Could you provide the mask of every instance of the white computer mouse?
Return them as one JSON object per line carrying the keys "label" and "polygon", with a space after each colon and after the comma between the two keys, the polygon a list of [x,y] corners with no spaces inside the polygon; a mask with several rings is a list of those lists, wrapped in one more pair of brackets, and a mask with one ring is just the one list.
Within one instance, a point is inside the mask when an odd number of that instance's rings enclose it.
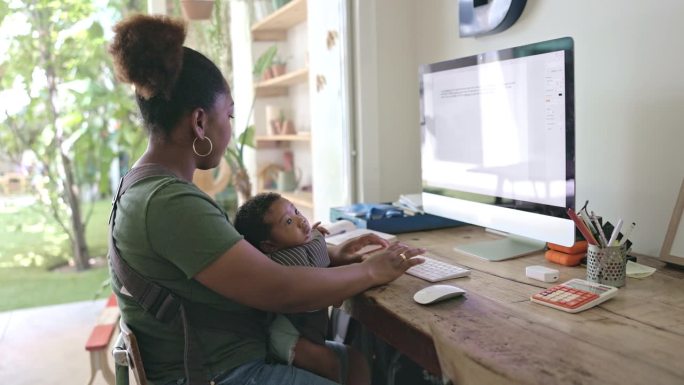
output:
{"label": "white computer mouse", "polygon": [[424,288],[416,292],[413,298],[417,303],[425,305],[465,294],[466,290],[452,285],[436,284]]}

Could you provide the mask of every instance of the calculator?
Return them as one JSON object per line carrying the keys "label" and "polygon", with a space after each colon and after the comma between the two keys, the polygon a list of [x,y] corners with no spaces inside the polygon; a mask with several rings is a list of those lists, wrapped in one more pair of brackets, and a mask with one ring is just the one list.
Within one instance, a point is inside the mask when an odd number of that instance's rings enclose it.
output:
{"label": "calculator", "polygon": [[536,294],[531,297],[531,301],[557,309],[571,313],[577,313],[597,305],[615,296],[619,290],[615,287],[596,283],[580,279],[573,279],[561,284],[550,287],[541,292]]}

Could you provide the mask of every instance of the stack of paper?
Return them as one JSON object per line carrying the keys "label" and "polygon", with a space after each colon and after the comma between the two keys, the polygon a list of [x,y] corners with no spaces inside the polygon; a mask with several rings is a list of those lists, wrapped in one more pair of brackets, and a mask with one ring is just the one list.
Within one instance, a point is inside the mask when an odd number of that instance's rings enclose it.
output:
{"label": "stack of paper", "polygon": [[[362,228],[357,228],[351,221],[345,220],[341,220],[333,223],[321,225],[331,233],[326,238],[326,244],[334,246],[338,246],[348,241],[362,236],[368,234],[374,234],[390,242],[396,240],[396,235],[385,233],[373,230]],[[356,253],[360,254],[365,254],[381,248],[379,245],[370,245],[363,248]]]}
{"label": "stack of paper", "polygon": [[647,266],[630,261],[628,261],[626,267],[626,275],[629,277],[642,279],[647,277],[653,274],[656,270],[655,268]]}
{"label": "stack of paper", "polygon": [[393,202],[393,205],[405,210],[409,210],[415,213],[423,213],[422,200],[422,194],[401,194],[399,198],[396,202]]}

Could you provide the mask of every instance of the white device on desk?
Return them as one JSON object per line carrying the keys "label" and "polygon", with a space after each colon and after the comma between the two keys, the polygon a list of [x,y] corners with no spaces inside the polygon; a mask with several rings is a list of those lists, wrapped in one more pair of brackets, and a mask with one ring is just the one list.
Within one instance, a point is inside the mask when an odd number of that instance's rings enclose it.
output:
{"label": "white device on desk", "polygon": [[415,293],[413,298],[417,303],[425,305],[433,303],[465,294],[465,290],[456,286],[448,285],[438,284],[429,286],[420,290]]}
{"label": "white device on desk", "polygon": [[531,266],[526,266],[526,276],[533,279],[548,283],[557,281],[559,278],[559,271],[555,269],[548,268],[540,265],[535,265]]}
{"label": "white device on desk", "polygon": [[414,266],[405,271],[406,273],[412,275],[430,282],[436,282],[449,279],[464,277],[470,275],[470,270],[421,255],[416,256],[425,259],[425,262]]}
{"label": "white device on desk", "polygon": [[574,279],[549,288],[532,296],[531,301],[570,313],[577,313],[597,305],[615,296],[619,290],[615,287],[596,283],[580,279]]}

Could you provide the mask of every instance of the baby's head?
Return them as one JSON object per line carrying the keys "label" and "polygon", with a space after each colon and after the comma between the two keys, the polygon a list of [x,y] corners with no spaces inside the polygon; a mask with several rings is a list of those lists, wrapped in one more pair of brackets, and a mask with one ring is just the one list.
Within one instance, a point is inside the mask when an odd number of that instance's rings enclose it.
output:
{"label": "baby's head", "polygon": [[235,229],[243,235],[248,242],[265,253],[270,253],[278,250],[301,245],[307,243],[312,239],[312,230],[307,220],[291,202],[276,193],[263,193],[257,195],[246,202],[238,209],[235,219]]}

